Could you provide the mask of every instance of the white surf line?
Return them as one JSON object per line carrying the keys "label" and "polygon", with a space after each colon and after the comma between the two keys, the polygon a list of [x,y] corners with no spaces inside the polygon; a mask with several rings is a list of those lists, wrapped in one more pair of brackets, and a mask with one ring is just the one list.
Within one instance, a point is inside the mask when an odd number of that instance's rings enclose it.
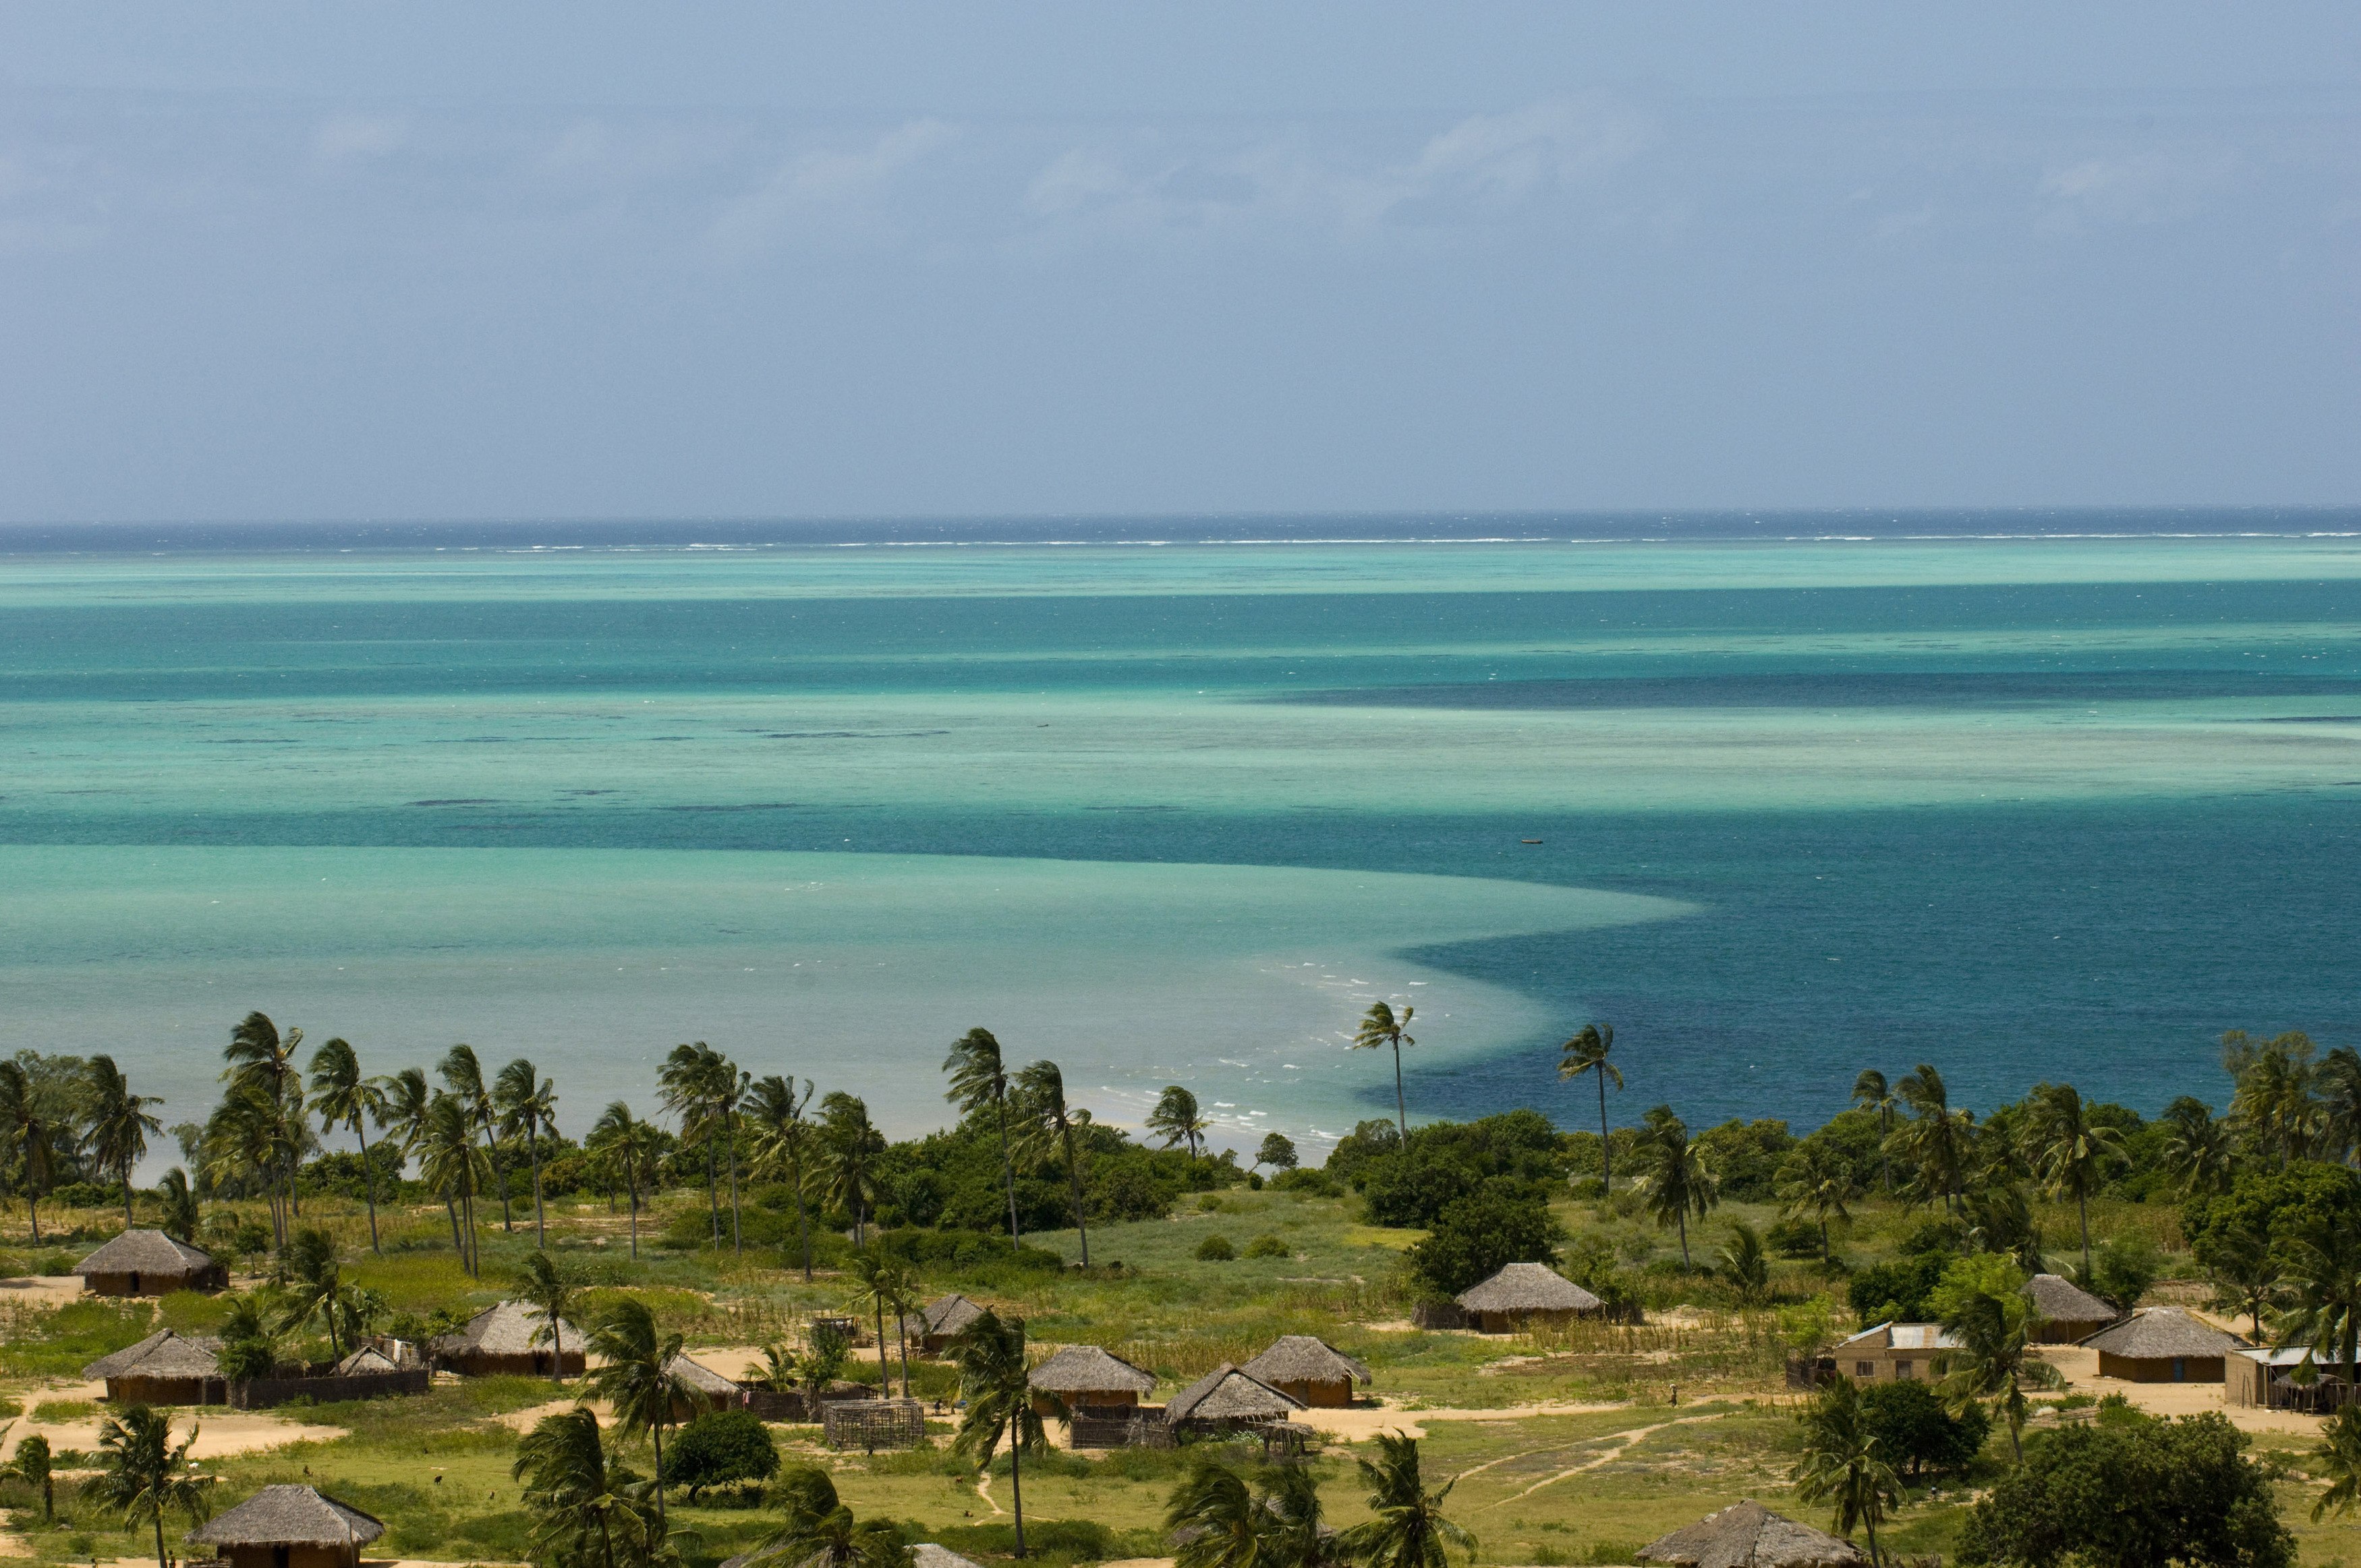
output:
{"label": "white surf line", "polygon": [[1487,1511],[1509,1502],[1520,1500],[1554,1483],[1602,1466],[1624,1453],[1644,1438],[1675,1426],[1723,1419],[1729,1412],[1718,1411],[1713,1413],[1682,1418],[1615,1434],[1596,1441],[1614,1443],[1613,1447],[1579,1464],[1553,1475],[1521,1491],[1487,1505],[1477,1511]]}

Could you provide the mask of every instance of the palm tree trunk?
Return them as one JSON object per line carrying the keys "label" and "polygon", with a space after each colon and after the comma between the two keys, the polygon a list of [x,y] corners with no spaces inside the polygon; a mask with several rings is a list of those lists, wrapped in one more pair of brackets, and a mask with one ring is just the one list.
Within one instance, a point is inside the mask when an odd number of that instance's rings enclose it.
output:
{"label": "palm tree trunk", "polygon": [[910,1382],[906,1315],[897,1309],[897,1336],[902,1371],[902,1396],[906,1401],[910,1397]]}
{"label": "palm tree trunk", "polygon": [[614,1564],[609,1521],[606,1513],[603,1509],[599,1516],[601,1530],[603,1552],[606,1568],[614,1568]]}
{"label": "palm tree trunk", "polygon": [[449,1217],[455,1249],[460,1255],[464,1269],[466,1266],[466,1246],[461,1235],[455,1193],[445,1191],[446,1213]]}
{"label": "palm tree trunk", "polygon": [[734,1117],[725,1119],[728,1140],[727,1153],[730,1190],[732,1198],[732,1233],[733,1253],[742,1256],[742,1234],[741,1203],[735,1148]]}
{"label": "palm tree trunk", "polygon": [[537,1248],[545,1249],[545,1217],[544,1205],[542,1179],[538,1161],[537,1142],[537,1119],[527,1124],[529,1157],[532,1166]]}
{"label": "palm tree trunk", "polygon": [[365,1192],[371,1234],[372,1252],[382,1254],[374,1201],[374,1172],[368,1162],[366,1135],[361,1119],[357,1115],[353,1124],[358,1140],[364,1170]]}
{"label": "palm tree trunk", "polygon": [[660,1419],[651,1426],[654,1460],[654,1488],[658,1508],[660,1530],[668,1537],[668,1526],[662,1476],[662,1431],[663,1422]]}
{"label": "palm tree trunk", "polygon": [[1075,1218],[1080,1237],[1082,1265],[1086,1269],[1089,1266],[1088,1241],[1084,1201],[1078,1157],[1075,1151],[1071,1128],[1068,1126],[1064,1131],[1063,1138],[1069,1167]]}
{"label": "palm tree trunk", "polygon": [[1693,1266],[1686,1234],[1686,1206],[1678,1212],[1677,1223],[1681,1247],[1683,1254],[1685,1269]]}
{"label": "palm tree trunk", "polygon": [[805,1181],[799,1151],[791,1159],[791,1175],[795,1185],[798,1221],[799,1245],[805,1283],[812,1281],[812,1266]]}
{"label": "palm tree trunk", "polygon": [[873,1297],[880,1366],[880,1399],[890,1398],[891,1377],[887,1356],[887,1350],[883,1334],[883,1317],[884,1297],[880,1294]]}
{"label": "palm tree trunk", "polygon": [[1824,1266],[1830,1262],[1830,1245],[1827,1218],[1825,1212],[1820,1217],[1819,1226],[1822,1247]]}
{"label": "palm tree trunk", "polygon": [[2087,1210],[2087,1192],[2078,1190],[2078,1211],[2080,1218],[2083,1277],[2081,1283],[2087,1289],[2091,1281],[2092,1265]]}
{"label": "palm tree trunk", "polygon": [[1874,1566],[1882,1563],[1882,1556],[1878,1541],[1874,1517],[1864,1515],[1864,1520],[1867,1530],[1871,1561]]}
{"label": "palm tree trunk", "polygon": [[1005,1185],[1006,1194],[1013,1250],[1021,1246],[1013,1176],[1013,1163],[1009,1145],[1005,1096],[1004,1092],[996,1097]]}
{"label": "palm tree trunk", "polygon": [[508,1172],[500,1160],[497,1136],[487,1114],[486,1120],[487,1151],[496,1179],[500,1184],[502,1207],[504,1231],[512,1234],[512,1225]]}
{"label": "palm tree trunk", "polygon": [[131,1177],[130,1164],[127,1158],[122,1164],[121,1169],[126,1232],[133,1227],[133,1217]]}
{"label": "palm tree trunk", "polygon": [[1397,1081],[1398,1113],[1398,1128],[1405,1149],[1407,1146],[1406,1105],[1400,1053],[1400,1042],[1398,1034],[1392,1043]]}
{"label": "palm tree trunk", "polygon": [[639,1207],[635,1174],[627,1181],[630,1212],[631,1256],[635,1263],[638,1259],[638,1223]]}
{"label": "palm tree trunk", "polygon": [[1601,1126],[1602,1150],[1602,1197],[1611,1193],[1611,1148],[1604,1091],[1604,1066],[1602,1062],[1598,1075],[1598,1089]]}
{"label": "palm tree trunk", "polygon": [[27,1191],[31,1225],[31,1237],[34,1245],[38,1245],[41,1240],[38,1215],[38,1192],[28,1179]]}
{"label": "palm tree trunk", "polygon": [[706,1161],[708,1182],[708,1193],[712,1245],[718,1248],[719,1237],[717,1176],[714,1157],[713,1139],[708,1137],[706,1147]]}
{"label": "palm tree trunk", "polygon": [[[1012,1491],[1012,1507],[1015,1522],[1015,1557],[1021,1559],[1027,1555],[1022,1508],[1021,1482],[1021,1451],[1017,1440],[1017,1417],[1013,1415],[1010,1425],[1011,1442],[1010,1446]],[[1025,1397],[1029,1398],[1029,1390]]]}
{"label": "palm tree trunk", "polygon": [[167,1561],[165,1547],[161,1529],[161,1509],[159,1506],[151,1515],[154,1527],[159,1568],[166,1568]]}

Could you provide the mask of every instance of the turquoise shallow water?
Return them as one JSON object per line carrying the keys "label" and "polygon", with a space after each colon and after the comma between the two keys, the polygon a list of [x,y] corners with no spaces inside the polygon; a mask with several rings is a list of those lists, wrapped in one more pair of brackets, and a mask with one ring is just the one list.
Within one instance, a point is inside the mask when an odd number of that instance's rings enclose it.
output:
{"label": "turquoise shallow water", "polygon": [[2304,1026],[2335,1039],[2356,1025],[2350,894],[2361,867],[2361,546],[2338,517],[2226,538],[2176,517],[2097,537],[1839,538],[1858,519],[1727,538],[1244,543],[876,543],[708,549],[686,529],[580,550],[285,547],[283,538],[163,552],[22,553],[0,562],[0,875],[8,890],[0,1008],[25,1043],[104,1040],[193,1114],[229,1023],[250,1005],[404,1061],[463,1038],[555,1069],[570,1124],[644,1086],[652,1059],[682,1037],[865,1093],[898,1128],[932,1123],[942,1043],[981,1021],[1023,1055],[1055,1054],[1104,1113],[1127,1121],[1163,1081],[1189,1081],[1235,1128],[1329,1135],[1391,1097],[1389,1075],[1341,1039],[1371,996],[1419,1003],[1413,1112],[1563,1107],[1547,1047],[1586,1016],[1618,1022],[1632,1113],[1663,1098],[1695,1117],[1827,1114],[1860,1067],[1931,1058],[1980,1100],[2060,1073],[2143,1106],[2217,1087],[2210,1041],[2222,1028]]}

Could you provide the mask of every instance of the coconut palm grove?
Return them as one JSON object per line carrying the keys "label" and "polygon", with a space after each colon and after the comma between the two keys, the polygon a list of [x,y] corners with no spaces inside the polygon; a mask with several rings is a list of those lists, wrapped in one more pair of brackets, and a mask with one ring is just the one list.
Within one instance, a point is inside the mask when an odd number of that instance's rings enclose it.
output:
{"label": "coconut palm grove", "polygon": [[[1246,1149],[1188,1088],[1170,1086],[1136,1131],[1071,1104],[1056,1062],[1018,1060],[984,1027],[945,1044],[946,1125],[906,1142],[881,1134],[853,1084],[823,1086],[689,1041],[663,1055],[642,1104],[569,1105],[560,1073],[460,1045],[411,1064],[253,1012],[225,1033],[219,1100],[182,1122],[106,1057],[22,1051],[0,1067],[7,1193],[5,1505],[12,1551],[48,1562],[356,1563],[371,1556],[547,1566],[1151,1562],[1192,1568],[1663,1563],[2281,1564],[2341,1560],[2361,1494],[2361,1418],[2351,1398],[2361,1288],[2361,1056],[2295,1035],[2223,1037],[2220,1104],[2183,1097],[2152,1119],[2048,1081],[1982,1113],[1953,1102],[1936,1063],[1871,1065],[1817,1128],[1763,1119],[1695,1128],[1647,1094],[1650,1063],[1589,1022],[1532,1069],[1531,1106],[1467,1123],[1422,1118],[1388,1061],[1391,1105],[1312,1162],[1278,1133]],[[1414,1050],[1412,1009],[1376,1006],[1352,1046]]]}

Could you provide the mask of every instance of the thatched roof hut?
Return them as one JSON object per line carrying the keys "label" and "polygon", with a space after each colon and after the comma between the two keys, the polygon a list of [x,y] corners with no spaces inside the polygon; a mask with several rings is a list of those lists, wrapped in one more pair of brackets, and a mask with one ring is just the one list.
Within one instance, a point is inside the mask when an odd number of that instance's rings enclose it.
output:
{"label": "thatched roof hut", "polygon": [[2179,1308],[2157,1307],[2139,1310],[2129,1317],[2079,1342],[2099,1352],[2099,1375],[2136,1381],[2222,1382],[2224,1377],[2224,1357],[2246,1344],[2241,1337],[2204,1323]]}
{"label": "thatched roof hut", "polygon": [[985,1308],[961,1293],[951,1293],[927,1304],[917,1314],[905,1321],[904,1332],[929,1354],[939,1354],[947,1345],[949,1341],[982,1315]]}
{"label": "thatched roof hut", "polygon": [[919,1542],[911,1548],[914,1568],[981,1568],[980,1564],[936,1542]]}
{"label": "thatched roof hut", "polygon": [[1176,1426],[1185,1423],[1217,1426],[1279,1420],[1304,1406],[1292,1397],[1264,1383],[1233,1365],[1225,1363],[1176,1396],[1167,1405],[1167,1422]]}
{"label": "thatched roof hut", "polygon": [[1373,1376],[1367,1364],[1345,1354],[1315,1335],[1286,1335],[1278,1340],[1241,1369],[1249,1376],[1292,1397],[1307,1406],[1333,1408],[1350,1405],[1355,1380],[1367,1385]]}
{"label": "thatched roof hut", "polygon": [[1742,1500],[1656,1540],[1635,1553],[1639,1561],[1678,1568],[1866,1568],[1868,1558],[1851,1543],[1782,1516],[1752,1500]]}
{"label": "thatched roof hut", "polygon": [[1483,1332],[1507,1332],[1532,1321],[1557,1321],[1599,1310],[1604,1303],[1595,1294],[1568,1280],[1545,1265],[1534,1261],[1508,1264],[1489,1278],[1461,1293],[1455,1300]]}
{"label": "thatched roof hut", "polygon": [[335,1368],[335,1376],[349,1376],[392,1373],[403,1370],[394,1359],[373,1345],[365,1345],[346,1355]]}
{"label": "thatched roof hut", "polygon": [[153,1229],[127,1229],[85,1256],[75,1267],[87,1292],[99,1295],[159,1296],[179,1289],[219,1289],[227,1284],[226,1269],[203,1250]]}
{"label": "thatched roof hut", "polygon": [[[460,1332],[434,1340],[431,1349],[437,1363],[467,1376],[503,1374],[550,1375],[553,1347],[546,1336],[534,1343],[544,1323],[544,1314],[536,1307],[509,1299],[476,1314]],[[559,1320],[555,1350],[561,1374],[578,1373],[584,1368],[588,1340],[572,1323]]]}
{"label": "thatched roof hut", "polygon": [[[684,1354],[678,1354],[667,1363],[665,1370],[684,1382],[695,1392],[695,1407],[710,1409],[724,1409],[738,1403],[742,1391],[740,1384]],[[694,1415],[694,1409],[677,1413]]]}
{"label": "thatched roof hut", "polygon": [[1060,1400],[1069,1407],[1135,1407],[1156,1387],[1156,1376],[1096,1345],[1068,1345],[1029,1372],[1028,1384],[1036,1392],[1036,1406],[1046,1413]]}
{"label": "thatched roof hut", "polygon": [[2073,1343],[2117,1321],[2124,1315],[2110,1304],[2059,1276],[2047,1273],[2033,1276],[2023,1291],[2043,1318],[2036,1335],[2043,1343]]}
{"label": "thatched roof hut", "polygon": [[189,1532],[185,1539],[193,1544],[209,1545],[237,1568],[356,1568],[361,1548],[386,1533],[381,1520],[304,1485],[281,1484],[266,1486],[252,1497]]}
{"label": "thatched roof hut", "polygon": [[165,1328],[82,1369],[84,1378],[104,1380],[110,1401],[158,1405],[213,1403],[225,1398],[218,1359],[220,1342],[207,1337],[185,1336]]}

